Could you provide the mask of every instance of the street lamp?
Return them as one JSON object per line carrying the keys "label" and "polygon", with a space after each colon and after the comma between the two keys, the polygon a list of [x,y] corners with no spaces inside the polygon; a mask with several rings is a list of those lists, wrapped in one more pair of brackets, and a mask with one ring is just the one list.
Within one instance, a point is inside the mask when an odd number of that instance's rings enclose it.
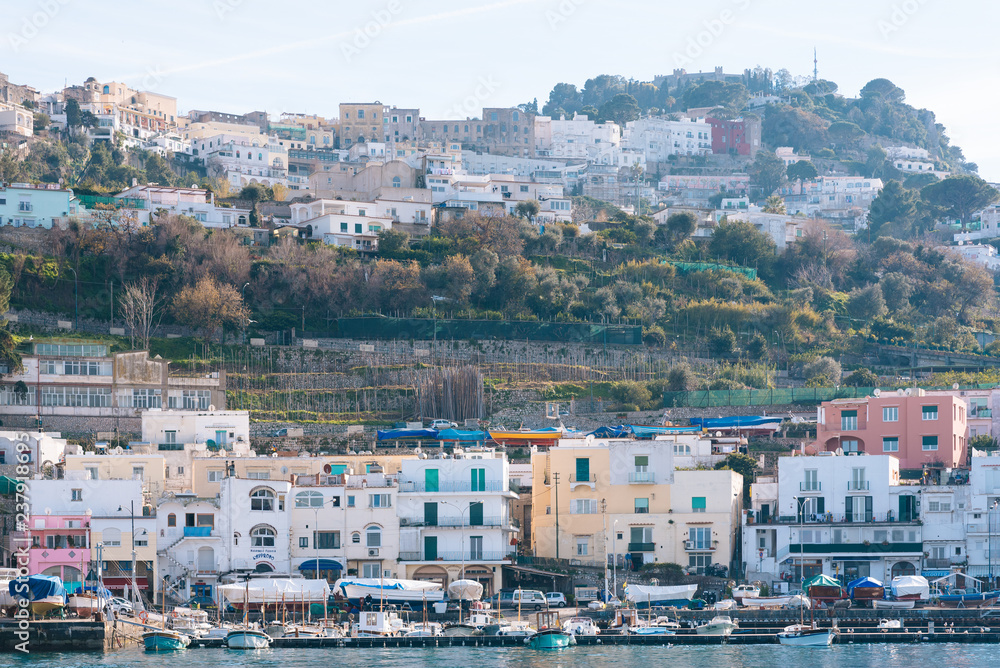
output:
{"label": "street lamp", "polygon": [[613,574],[613,595],[617,598],[617,574],[616,570],[617,566],[617,550],[616,546],[617,532],[617,525],[619,520],[615,519],[613,523],[613,562],[612,566]]}

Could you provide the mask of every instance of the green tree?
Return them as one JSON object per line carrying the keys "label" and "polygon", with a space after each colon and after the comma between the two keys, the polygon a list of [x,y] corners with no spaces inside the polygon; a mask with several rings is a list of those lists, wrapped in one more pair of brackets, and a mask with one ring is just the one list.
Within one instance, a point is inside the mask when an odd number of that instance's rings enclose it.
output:
{"label": "green tree", "polygon": [[766,359],[768,354],[768,346],[767,339],[759,332],[755,332],[749,341],[746,347],[747,356],[752,360],[762,361]]}
{"label": "green tree", "polygon": [[756,156],[754,161],[748,168],[751,186],[760,190],[762,200],[767,198],[783,183],[785,176],[785,165],[783,160],[771,152],[759,151]]}
{"label": "green tree", "polygon": [[243,302],[240,292],[231,285],[217,282],[212,276],[205,276],[193,285],[188,285],[181,289],[174,298],[172,305],[173,314],[177,321],[190,326],[202,332],[207,340],[211,340],[219,329],[226,326],[237,327],[244,326],[249,317],[249,312]]}
{"label": "green tree", "polygon": [[776,256],[776,245],[772,238],[756,229],[753,224],[743,221],[730,221],[722,219],[708,243],[709,251],[713,257],[734,262],[747,267],[756,267],[762,275],[769,276]]}
{"label": "green tree", "polygon": [[692,235],[697,230],[698,220],[697,216],[693,213],[689,211],[685,211],[671,214],[666,221],[666,227],[674,244],[680,243]]}
{"label": "green tree", "polygon": [[378,252],[381,257],[389,258],[398,256],[402,252],[410,251],[410,235],[404,231],[391,228],[383,230],[378,233]]}
{"label": "green tree", "polygon": [[64,109],[67,119],[66,123],[68,128],[77,127],[81,125],[81,109],[79,103],[76,99],[71,98],[65,102]]}
{"label": "green tree", "polygon": [[708,345],[710,356],[718,358],[728,358],[733,356],[736,346],[736,339],[735,334],[729,325],[721,329],[713,328],[710,332],[708,338]]}
{"label": "green tree", "polygon": [[980,434],[969,439],[968,444],[969,450],[975,450],[991,452],[996,450],[998,446],[998,443],[996,438],[986,434]]}
{"label": "green tree", "polygon": [[757,461],[752,457],[743,453],[733,453],[728,455],[725,459],[714,466],[715,470],[731,470],[741,475],[743,479],[743,501],[746,506],[750,503],[750,492],[752,483],[754,482],[758,467]]}
{"label": "green tree", "polygon": [[870,370],[865,368],[859,368],[844,378],[843,385],[853,387],[857,387],[874,388],[879,386],[880,382],[879,376]]}
{"label": "green tree", "polygon": [[555,114],[560,111],[571,115],[581,108],[581,93],[574,84],[564,83],[558,83],[553,88],[545,105],[543,106],[542,113],[557,118],[559,117]]}
{"label": "green tree", "polygon": [[732,112],[739,112],[745,108],[749,99],[749,91],[742,83],[717,81],[708,81],[692,86],[685,91],[683,98],[685,108],[723,107]]}
{"label": "green tree", "polygon": [[882,292],[886,306],[891,313],[898,313],[905,310],[910,306],[909,299],[912,295],[914,291],[913,285],[909,277],[902,273],[898,272],[889,272],[882,276],[879,283],[882,287]]}
{"label": "green tree", "polygon": [[520,217],[529,220],[535,217],[539,212],[541,208],[539,202],[536,200],[526,200],[518,203],[515,208],[515,213]]}
{"label": "green tree", "polygon": [[800,160],[786,167],[786,173],[789,180],[797,180],[802,181],[817,178],[818,172],[815,166],[811,161],[805,160]]}
{"label": "green tree", "polygon": [[809,386],[816,387],[839,385],[841,380],[842,370],[840,363],[828,356],[821,356],[810,362],[805,365],[803,371]]}
{"label": "green tree", "polygon": [[667,374],[667,390],[674,392],[682,392],[689,391],[697,387],[697,378],[691,368],[686,364],[679,364],[670,368]]}
{"label": "green tree", "polygon": [[866,323],[887,313],[887,308],[880,284],[875,284],[863,288],[852,290],[848,298],[847,309],[852,318],[862,321],[861,327]]}
{"label": "green tree", "polygon": [[916,211],[916,194],[906,189],[897,180],[888,180],[870,205],[868,217],[868,224],[871,236],[876,238],[885,224],[892,223],[904,228],[909,228],[913,221],[913,217]]}
{"label": "green tree", "polygon": [[645,383],[634,381],[623,381],[612,384],[611,393],[614,398],[623,405],[630,407],[634,410],[640,410],[649,404],[652,398],[651,392]]}
{"label": "green tree", "polygon": [[838,121],[831,124],[827,129],[828,136],[835,145],[841,148],[848,148],[854,146],[861,138],[865,136],[865,132],[855,123],[848,121]]}
{"label": "green tree", "polygon": [[894,84],[889,80],[884,78],[878,78],[869,82],[861,89],[860,94],[861,98],[867,100],[879,100],[894,103],[902,103],[905,98],[905,92]]}
{"label": "green tree", "polygon": [[666,343],[666,335],[663,328],[655,325],[643,330],[643,342],[650,347],[662,348]]}
{"label": "green tree", "polygon": [[641,110],[637,102],[633,96],[625,93],[621,93],[616,95],[610,100],[600,107],[600,119],[613,121],[621,127],[625,127],[626,123],[638,119],[641,114]]}
{"label": "green tree", "polygon": [[772,195],[766,199],[763,208],[763,213],[778,214],[785,214],[786,212],[785,200],[779,195]]}
{"label": "green tree", "polygon": [[964,230],[967,226],[973,214],[996,201],[1000,197],[1000,193],[982,179],[976,176],[963,174],[949,177],[943,180],[924,187],[921,191],[921,197],[929,203],[944,208],[953,217],[959,220]]}
{"label": "green tree", "polygon": [[45,130],[50,124],[51,120],[48,115],[40,112],[33,113],[33,131],[37,133]]}

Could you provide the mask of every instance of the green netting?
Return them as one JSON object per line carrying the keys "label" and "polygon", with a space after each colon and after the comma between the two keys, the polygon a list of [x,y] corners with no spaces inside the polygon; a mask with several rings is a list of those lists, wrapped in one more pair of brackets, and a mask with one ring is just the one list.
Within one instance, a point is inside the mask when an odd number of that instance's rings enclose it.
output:
{"label": "green netting", "polygon": [[757,270],[753,268],[744,267],[705,262],[689,262],[667,261],[667,263],[672,265],[681,273],[687,273],[697,271],[706,271],[713,270],[726,271],[743,275],[752,280],[756,279],[757,275]]}
{"label": "green netting", "polygon": [[337,329],[333,336],[344,338],[364,339],[463,340],[521,340],[636,345],[642,344],[641,326],[607,325],[583,323],[564,323],[521,321],[443,320],[368,317],[364,318],[342,318],[337,321]]}
{"label": "green netting", "polygon": [[[801,403],[805,405],[813,405],[820,402],[841,399],[863,398],[871,395],[876,388],[850,387],[793,388],[695,391],[664,393],[664,407],[689,407],[704,408],[716,406],[758,406],[792,404]],[[994,384],[961,385],[961,390],[986,389],[994,388]],[[939,390],[952,389],[951,387],[924,387],[925,390]],[[883,392],[893,392],[897,388],[881,388]]]}

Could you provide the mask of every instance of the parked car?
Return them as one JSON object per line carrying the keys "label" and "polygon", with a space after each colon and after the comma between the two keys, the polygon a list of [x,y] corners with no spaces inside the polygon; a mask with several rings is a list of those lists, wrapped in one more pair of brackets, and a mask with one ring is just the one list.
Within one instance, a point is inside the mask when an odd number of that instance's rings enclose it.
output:
{"label": "parked car", "polygon": [[430,425],[430,429],[438,430],[442,430],[451,429],[457,428],[457,424],[453,422],[447,420],[441,419],[437,419],[432,421]]}
{"label": "parked car", "polygon": [[111,608],[116,615],[131,615],[133,612],[132,604],[126,599],[122,597],[111,597],[109,604]]}
{"label": "parked car", "polygon": [[568,604],[567,600],[564,594],[560,592],[549,592],[545,594],[546,601],[548,606],[551,607],[565,608]]}
{"label": "parked car", "polygon": [[548,605],[546,597],[541,591],[533,590],[503,590],[486,600],[496,609],[505,608],[516,608],[520,607],[524,609],[538,610],[547,609]]}

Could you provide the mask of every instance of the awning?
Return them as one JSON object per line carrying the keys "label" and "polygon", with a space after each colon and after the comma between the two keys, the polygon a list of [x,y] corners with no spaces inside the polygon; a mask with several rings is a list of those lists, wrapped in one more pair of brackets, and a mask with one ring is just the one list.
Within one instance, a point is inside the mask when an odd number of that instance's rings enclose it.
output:
{"label": "awning", "polygon": [[0,476],[0,494],[7,495],[12,495],[18,490],[18,486],[22,484],[21,482],[11,477],[5,476]]}
{"label": "awning", "polygon": [[311,559],[303,562],[298,566],[298,570],[303,573],[311,571],[344,571],[345,569],[340,562],[330,559]]}
{"label": "awning", "polygon": [[[109,589],[127,589],[131,587],[132,578],[128,577],[108,577],[107,576],[103,577],[103,585]],[[144,577],[140,577],[135,580],[138,589],[147,589],[149,588],[147,579]]]}
{"label": "awning", "polygon": [[950,574],[950,570],[946,569],[932,569],[930,570],[922,570],[921,575],[926,578],[929,577],[937,578],[940,577],[944,577]]}

